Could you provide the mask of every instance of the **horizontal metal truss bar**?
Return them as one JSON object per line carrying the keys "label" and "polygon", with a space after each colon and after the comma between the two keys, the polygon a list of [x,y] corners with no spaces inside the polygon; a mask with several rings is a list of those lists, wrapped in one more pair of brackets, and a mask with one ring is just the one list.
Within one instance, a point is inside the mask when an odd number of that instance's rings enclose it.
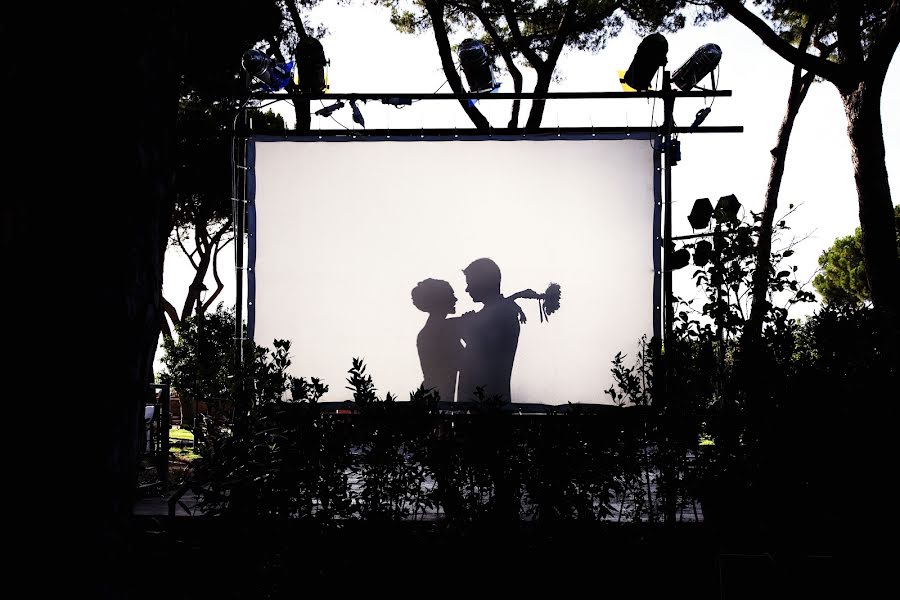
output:
{"label": "horizontal metal truss bar", "polygon": [[[485,130],[472,128],[460,129],[443,128],[419,129],[356,129],[352,130],[340,129],[316,130],[305,131],[287,130],[280,132],[265,131],[267,132],[240,131],[237,135],[257,135],[269,137],[299,138],[349,137],[353,138],[430,137],[551,137],[574,135],[635,134],[662,133],[662,127],[563,127],[557,128],[522,129],[496,128]],[[743,133],[744,126],[701,126],[696,128],[684,127],[673,127],[673,133]]]}
{"label": "horizontal metal truss bar", "polygon": [[254,93],[249,95],[249,99],[258,100],[383,100],[397,98],[416,100],[501,100],[600,99],[624,99],[672,97],[683,98],[728,97],[732,95],[732,90],[688,91],[673,90],[667,91],[653,90],[638,92],[558,92],[536,93],[531,92],[515,93],[465,93],[461,94],[445,93],[340,93],[314,94],[288,93]]}

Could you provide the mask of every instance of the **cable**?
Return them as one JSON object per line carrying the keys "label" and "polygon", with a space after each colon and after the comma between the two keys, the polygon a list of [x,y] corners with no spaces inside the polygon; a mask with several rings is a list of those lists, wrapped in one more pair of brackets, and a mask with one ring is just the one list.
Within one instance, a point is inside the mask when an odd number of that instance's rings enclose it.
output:
{"label": "cable", "polygon": [[[369,134],[361,132],[357,130],[351,129],[346,126],[335,118],[332,114],[327,115],[336,123],[345,130],[349,131],[355,134],[355,135],[366,136]],[[319,101],[323,108],[325,108],[324,101],[320,99]],[[315,114],[314,112],[310,114]]]}
{"label": "cable", "polygon": [[365,137],[369,135],[358,130],[351,129],[346,126],[340,122],[334,117],[330,116],[331,119],[345,130],[349,131],[355,135],[359,135]]}
{"label": "cable", "polygon": [[[651,127],[655,127],[655,108],[656,96],[653,96],[652,100],[651,111]],[[656,78],[654,82],[654,87],[659,87],[659,69],[656,73]],[[649,141],[651,148],[654,152],[658,150],[654,145],[653,137],[651,136]]]}
{"label": "cable", "polygon": [[[431,93],[435,94],[440,91],[443,87],[449,83],[449,79],[445,79],[445,81],[433,92]],[[455,71],[460,71],[462,66],[460,62],[457,66],[454,62],[456,67]],[[421,101],[421,99],[416,99],[418,100],[413,100],[412,103],[416,103]],[[396,107],[399,108],[403,108],[401,107]]]}

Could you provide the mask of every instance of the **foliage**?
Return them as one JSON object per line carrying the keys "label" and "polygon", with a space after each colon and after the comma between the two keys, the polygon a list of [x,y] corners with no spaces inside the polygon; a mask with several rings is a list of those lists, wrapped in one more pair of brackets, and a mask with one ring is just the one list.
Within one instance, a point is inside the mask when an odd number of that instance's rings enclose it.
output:
{"label": "foliage", "polygon": [[635,364],[632,368],[625,365],[625,355],[618,351],[612,362],[613,366],[611,370],[613,376],[614,384],[604,392],[610,396],[614,404],[621,407],[630,404],[636,406],[649,406],[653,397],[653,358],[650,354],[650,348],[647,341],[646,336],[642,336],[639,349]]}
{"label": "foliage", "polygon": [[[460,31],[467,32],[467,37],[479,38],[493,57],[501,57],[513,78],[517,93],[521,92],[522,78],[518,66],[526,66],[534,70],[538,76],[534,92],[546,92],[554,74],[559,56],[565,47],[597,52],[622,30],[626,18],[639,29],[646,31],[660,28],[669,31],[680,29],[685,23],[683,9],[692,3],[686,1],[664,2],[641,0],[614,1],[610,0],[551,0],[544,2],[521,0],[493,0],[474,2],[470,0],[373,0],[391,10],[391,23],[402,33],[417,34],[433,29],[440,52],[445,73],[455,93],[462,91],[449,55],[450,45],[448,36]],[[533,102],[526,127],[539,127],[543,112],[544,102]],[[477,127],[486,126],[480,122],[484,117],[473,108],[467,111]],[[517,127],[519,104],[514,102],[509,127]]]}
{"label": "foliage", "polygon": [[163,338],[164,355],[162,359],[165,369],[159,376],[160,382],[169,384],[180,393],[185,414],[184,427],[191,427],[197,400],[207,402],[213,414],[227,409],[228,404],[226,400],[233,385],[235,372],[234,347],[235,324],[233,309],[227,309],[220,303],[214,312],[199,317],[194,315],[175,325],[176,338],[169,336]]}
{"label": "foliage", "polygon": [[245,365],[243,375],[238,371],[235,356],[235,311],[219,303],[215,312],[200,316],[194,315],[176,325],[177,337],[165,337],[163,341],[164,354],[162,359],[165,369],[159,376],[160,382],[170,384],[182,397],[185,414],[184,427],[193,427],[194,415],[197,400],[205,404],[209,416],[220,421],[231,420],[242,376],[256,384],[252,391],[253,407],[281,400],[288,395],[292,385],[287,373],[290,343],[283,340],[274,340],[274,351],[247,341],[244,349]]}
{"label": "foliage", "polygon": [[[722,339],[734,341],[739,337],[748,317],[752,291],[752,274],[755,267],[755,250],[760,232],[761,214],[751,212],[752,224],[715,211],[711,235],[713,242],[708,262],[694,271],[693,278],[706,300],[698,311],[693,305],[693,301],[676,300],[680,309],[677,313],[676,325],[687,338],[699,340],[715,326]],[[769,300],[765,323],[770,327],[786,321],[789,307],[796,303],[814,301],[814,295],[802,289],[795,276],[798,267],[781,268],[782,261],[792,256],[796,242],[791,241],[781,250],[773,251],[767,266],[770,272],[768,284]],[[773,226],[773,241],[777,241],[780,235],[789,230],[784,217]],[[686,243],[684,247],[694,251],[695,263],[701,241]],[[783,307],[775,305],[776,297],[788,294]]]}
{"label": "foliage", "polygon": [[[513,417],[487,401],[471,415],[442,415],[433,391],[418,389],[410,395],[410,402],[397,402],[390,393],[379,399],[373,380],[361,359],[354,359],[347,379],[353,392],[352,415],[332,414],[318,400],[328,387],[319,380],[308,381],[288,377],[276,352],[268,363],[273,377],[295,392],[290,400],[284,395],[256,402],[243,429],[212,425],[197,472],[205,484],[204,508],[212,514],[301,518],[331,526],[343,520],[392,521],[424,518],[426,512],[441,512],[449,522],[461,525],[485,520],[530,518],[542,520],[645,520],[659,515],[664,500],[657,487],[649,434],[643,415],[618,413],[607,419],[578,414],[556,415],[551,420]],[[667,504],[683,505],[688,500],[683,488],[680,496]]]}
{"label": "foliage", "polygon": [[[248,373],[256,380],[251,408],[238,424],[212,421],[195,472],[204,488],[203,505],[209,514],[294,518],[333,528],[349,520],[384,522],[423,519],[427,513],[443,514],[447,526],[526,519],[541,521],[674,521],[700,497],[705,519],[757,528],[787,513],[791,518],[822,519],[831,514],[827,492],[836,473],[847,475],[853,463],[835,451],[840,422],[849,415],[847,398],[876,398],[880,390],[897,388],[897,366],[884,333],[882,317],[866,307],[828,306],[802,324],[787,318],[787,308],[772,306],[761,339],[762,353],[746,356],[740,345],[744,297],[758,226],[719,214],[716,221],[713,259],[694,273],[707,301],[700,311],[680,310],[673,337],[664,344],[644,339],[634,367],[628,367],[621,353],[612,361],[616,385],[608,392],[618,406],[599,416],[576,406],[537,418],[511,415],[483,396],[464,413],[446,414],[431,391],[420,389],[410,394],[410,402],[398,402],[391,392],[381,396],[362,359],[354,358],[346,380],[354,401],[322,404],[327,383],[290,377],[289,342],[276,340],[274,352],[259,348],[250,354]],[[785,291],[793,302],[803,294],[789,270],[779,270],[772,278],[772,298]],[[788,255],[789,249],[776,252],[773,269]],[[775,492],[781,500],[776,510],[769,501]]]}
{"label": "foliage", "polygon": [[[862,253],[861,228],[857,227],[852,236],[847,236],[836,239],[833,245],[824,251],[818,260],[821,269],[812,282],[814,287],[828,304],[863,304],[870,301],[871,297]],[[897,233],[897,252],[900,257],[900,205],[895,205],[894,210],[895,229]]]}
{"label": "foliage", "polygon": [[[180,101],[177,126],[178,134],[178,166],[176,172],[177,203],[173,224],[175,228],[198,227],[205,228],[230,224],[232,216],[231,189],[231,154],[233,141],[231,137],[237,115],[237,111],[220,102],[210,103],[197,98],[189,97]],[[285,125],[282,117],[271,110],[263,111],[251,108],[247,117],[253,120],[253,130],[261,133],[285,131]]]}
{"label": "foliage", "polygon": [[[898,361],[892,345],[897,333],[885,316],[865,306],[830,304],[802,323],[788,318],[787,307],[774,305],[779,293],[787,293],[787,304],[812,298],[798,286],[792,270],[782,269],[778,263],[790,256],[792,244],[771,256],[770,306],[758,347],[742,345],[746,312],[743,303],[753,274],[749,272],[758,234],[758,217],[752,225],[717,215],[712,260],[693,274],[705,300],[700,310],[681,300],[672,337],[658,350],[651,340],[648,366],[646,344],[634,367],[626,367],[621,354],[612,362],[616,386],[608,392],[616,402],[647,403],[655,412],[672,420],[684,419],[685,427],[661,426],[651,429],[647,449],[657,470],[657,481],[667,518],[671,513],[670,498],[701,497],[705,519],[730,528],[766,528],[784,519],[818,525],[834,516],[828,489],[850,473],[857,458],[839,442],[863,406],[884,397],[884,391],[898,388]],[[713,443],[693,445],[694,435]],[[777,508],[768,500],[778,494]],[[778,222],[778,231],[786,230],[784,221]]]}
{"label": "foliage", "polygon": [[[671,339],[658,348],[658,340],[641,339],[641,348],[633,366],[627,366],[621,352],[614,357],[612,372],[615,384],[605,392],[619,405],[655,406],[660,409],[690,414],[721,406],[725,400],[743,401],[744,393],[739,386],[729,386],[726,382],[734,373],[740,338],[749,317],[757,241],[761,231],[761,215],[752,212],[752,224],[716,210],[710,232],[703,239],[684,243],[684,248],[694,251],[695,268],[693,278],[702,296],[702,306],[696,308],[693,301],[675,297],[676,308]],[[772,254],[768,266],[770,270],[768,309],[764,319],[764,346],[786,360],[789,356],[790,337],[798,325],[787,316],[790,306],[799,302],[814,301],[813,295],[801,287],[795,276],[796,267],[782,268],[781,263],[794,254],[794,241]],[[774,239],[789,229],[783,219],[774,225]],[[660,377],[666,377],[665,394],[657,388]],[[780,297],[785,305],[777,307],[776,300]],[[710,245],[707,237],[714,238]]]}
{"label": "foliage", "polygon": [[[221,102],[212,102],[196,97],[185,97],[179,104],[177,127],[178,136],[176,177],[175,181],[176,199],[169,244],[180,249],[196,271],[180,310],[167,302],[166,313],[174,326],[190,314],[201,295],[201,286],[211,271],[217,286],[201,306],[202,311],[213,305],[224,287],[218,273],[218,255],[233,239],[232,164],[235,149],[231,131],[239,113]],[[260,132],[285,130],[283,119],[271,111],[250,110],[248,114],[253,121],[255,129]]]}
{"label": "foliage", "polygon": [[183,42],[179,60],[181,74],[182,96],[202,99],[206,103],[211,104],[225,98],[239,99],[244,93],[244,75],[241,71],[240,59],[245,51],[279,31],[282,25],[283,15],[278,2],[267,0],[240,6],[239,15],[232,10],[212,10],[202,4],[188,3],[178,8],[178,16]]}
{"label": "foliage", "polygon": [[[754,0],[754,4],[761,7],[763,16],[772,21],[779,35],[788,42],[795,43],[800,39],[803,27],[810,21],[819,23],[816,34],[819,47],[837,42],[841,31],[840,21],[845,13],[845,3],[840,0],[820,0],[813,2],[806,0]],[[853,35],[858,36],[859,47],[864,58],[880,33],[882,25],[887,17],[891,2],[883,0],[857,0],[854,4],[853,11],[858,17],[858,29]],[[854,60],[845,45],[832,60],[839,62]],[[844,33],[851,34],[846,28]]]}
{"label": "foliage", "polygon": [[[880,115],[883,84],[900,39],[900,4],[883,0],[809,2],[805,0],[756,0],[755,4],[762,6],[763,14],[776,22],[772,26],[749,10],[741,0],[715,0],[716,4],[749,28],[764,44],[790,63],[834,84],[841,96],[846,116],[859,202],[863,252],[868,269],[867,276],[874,305],[880,310],[896,315],[900,294],[900,259],[894,254],[896,229],[889,220],[892,203],[886,166],[883,134]],[[807,44],[814,50],[808,53]]]}

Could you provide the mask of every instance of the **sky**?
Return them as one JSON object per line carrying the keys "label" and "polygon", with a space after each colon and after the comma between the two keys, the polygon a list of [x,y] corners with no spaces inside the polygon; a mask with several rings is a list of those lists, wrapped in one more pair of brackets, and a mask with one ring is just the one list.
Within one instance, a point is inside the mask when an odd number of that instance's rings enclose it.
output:
{"label": "sky", "polygon": [[[734,94],[716,99],[704,125],[742,125],[743,134],[682,134],[682,160],[673,170],[673,235],[692,233],[686,218],[695,199],[706,196],[712,200],[734,193],[747,211],[761,212],[771,164],[771,151],[784,115],[792,66],[769,50],[744,26],[729,18],[722,22],[666,34],[669,45],[667,70],[674,71],[703,43],[717,43],[722,49],[718,86]],[[799,282],[809,282],[816,273],[818,256],[840,236],[850,235],[859,224],[857,199],[843,109],[837,91],[827,82],[814,84],[796,120],[779,201],[779,217],[793,203],[797,209],[788,217],[789,235],[774,244],[776,249],[798,241],[788,265],[796,265]],[[430,93],[446,82],[431,31],[418,36],[398,33],[389,22],[389,13],[383,8],[365,5],[336,6],[328,2],[310,12],[309,23],[326,25],[329,33],[321,39],[327,58],[331,93]],[[560,57],[551,91],[621,91],[617,72],[627,68],[642,37],[627,26],[597,54],[567,50]],[[648,126],[662,121],[662,103],[644,99],[624,100],[548,100],[542,126]],[[359,103],[368,128],[401,128],[472,127],[468,118],[455,101],[428,101],[399,109],[376,102]],[[900,106],[900,67],[895,57],[889,70],[882,98],[882,116],[887,168],[895,201],[900,173],[900,111],[887,108]],[[177,250],[170,249],[165,262],[164,296],[180,307],[193,271]],[[502,127],[508,122],[510,101],[485,99],[478,104],[493,126]],[[226,287],[220,298],[233,306],[235,293],[232,249],[226,250],[219,270]],[[675,122],[680,125],[690,125],[696,111],[711,103],[702,99],[681,99],[675,105]],[[313,117],[312,127],[324,129],[357,128],[347,107],[333,113],[336,120]],[[687,268],[675,273],[674,292],[685,299],[698,295]],[[293,109],[285,102],[271,106],[293,125]],[[790,315],[801,318],[819,307],[812,304],[793,307]],[[501,66],[499,91],[513,92],[512,81]],[[534,74],[525,68],[525,92],[534,88]],[[450,36],[455,45],[470,35],[459,30]],[[524,100],[521,123],[530,105]],[[394,174],[401,173],[405,166],[399,163]],[[159,351],[154,368],[161,368]],[[205,284],[215,287],[211,274]]]}

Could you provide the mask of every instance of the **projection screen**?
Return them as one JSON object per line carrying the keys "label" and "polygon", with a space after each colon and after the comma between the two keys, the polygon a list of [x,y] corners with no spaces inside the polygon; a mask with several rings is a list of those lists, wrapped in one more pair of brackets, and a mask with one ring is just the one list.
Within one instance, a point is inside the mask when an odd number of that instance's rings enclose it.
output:
{"label": "projection screen", "polygon": [[[354,357],[363,358],[380,396],[389,391],[404,401],[434,370],[432,358],[455,378],[453,387],[443,387],[442,401],[454,395],[456,373],[460,370],[457,401],[473,399],[461,380],[482,365],[473,359],[480,349],[487,362],[512,363],[505,400],[517,403],[609,403],[611,359],[621,351],[633,362],[642,336],[658,334],[660,173],[654,137],[647,135],[555,135],[461,138],[435,136],[254,138],[250,142],[248,286],[248,326],[252,340],[270,348],[274,339],[291,340],[292,376],[319,378],[331,387],[325,402],[352,399],[345,382]],[[519,312],[507,297],[527,288],[543,294],[552,282],[561,287],[560,307],[542,322],[538,299],[515,300],[528,322],[513,323]],[[491,275],[464,274],[463,269],[485,257],[500,270],[499,300],[492,290]],[[419,289],[419,308],[412,301],[412,289],[429,278]],[[509,344],[491,345],[501,330]],[[467,290],[467,278],[472,276],[476,299]]]}

